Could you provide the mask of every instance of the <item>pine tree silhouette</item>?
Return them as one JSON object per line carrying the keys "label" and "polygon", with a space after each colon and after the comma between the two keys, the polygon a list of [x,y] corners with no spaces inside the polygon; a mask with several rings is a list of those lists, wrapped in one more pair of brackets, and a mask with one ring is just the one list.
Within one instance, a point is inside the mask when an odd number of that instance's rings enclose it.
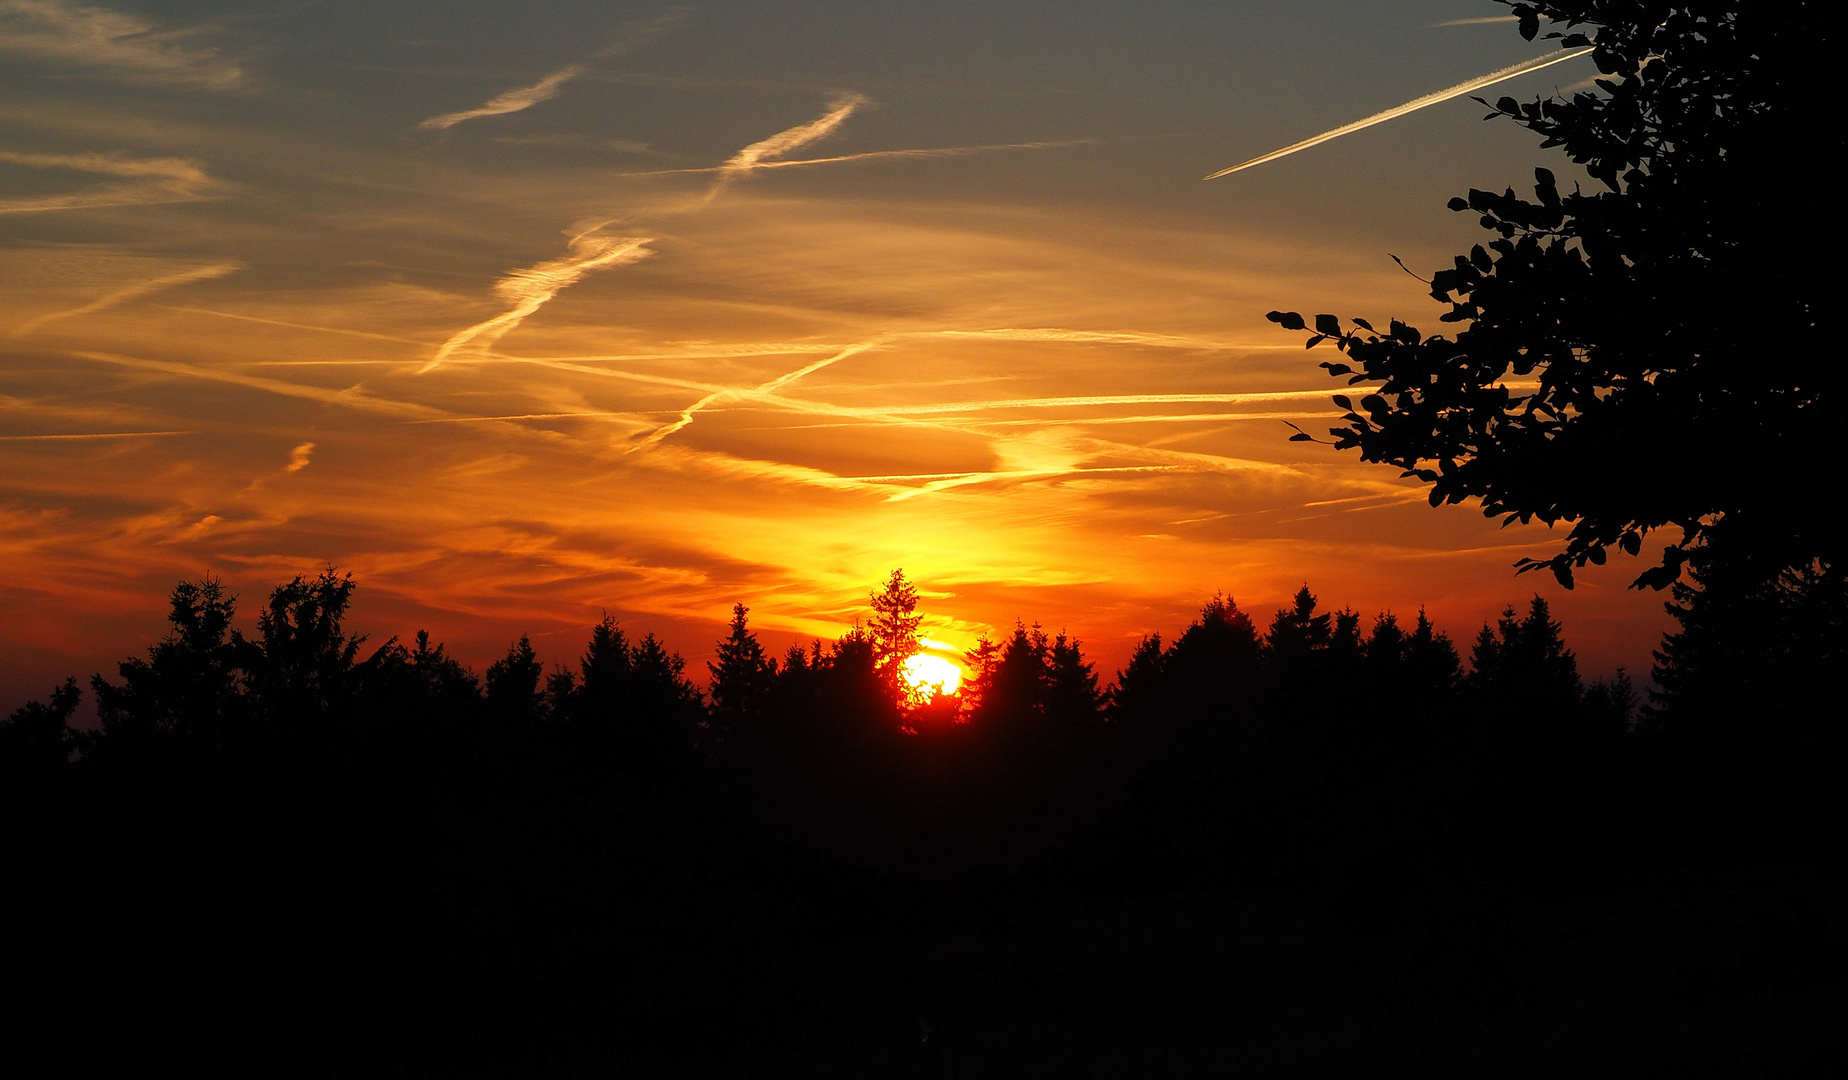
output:
{"label": "pine tree silhouette", "polygon": [[710,674],[709,691],[715,728],[722,734],[746,717],[761,713],[766,707],[777,676],[777,663],[767,656],[761,644],[747,626],[748,607],[738,602],[734,607],[728,635],[718,643],[715,660],[707,662]]}

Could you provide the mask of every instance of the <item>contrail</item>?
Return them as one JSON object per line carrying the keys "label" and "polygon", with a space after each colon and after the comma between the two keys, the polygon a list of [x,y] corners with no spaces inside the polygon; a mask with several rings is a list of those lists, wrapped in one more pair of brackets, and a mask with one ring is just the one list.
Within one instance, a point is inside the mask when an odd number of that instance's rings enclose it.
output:
{"label": "contrail", "polygon": [[434,130],[445,130],[467,120],[518,112],[555,97],[563,85],[583,73],[583,65],[572,64],[549,75],[533,85],[509,90],[489,100],[478,108],[433,116],[419,123],[418,128]]}
{"label": "contrail", "polygon": [[216,49],[189,43],[204,27],[165,30],[138,16],[61,0],[0,0],[0,51],[88,67],[127,82],[182,85],[230,92],[246,85],[245,72]]}
{"label": "contrail", "polygon": [[738,178],[766,165],[770,159],[778,158],[831,134],[869,99],[860,94],[849,92],[836,97],[829,105],[829,111],[811,122],[790,128],[745,147],[714,170],[719,174],[703,203],[710,203],[722,189]]}
{"label": "contrail", "polygon": [[[446,340],[417,374],[424,374],[438,367],[463,347],[477,342],[485,349],[507,334],[559,292],[593,269],[633,262],[654,253],[643,245],[653,242],[651,237],[613,237],[599,234],[612,222],[602,221],[570,238],[570,256],[508,274],[495,285],[496,292],[515,306],[501,315],[463,330]],[[777,157],[830,134],[867,100],[862,94],[848,93],[836,98],[823,116],[745,147],[717,169],[719,175],[699,206],[708,205],[730,181],[760,167],[765,159]],[[701,399],[671,430],[682,428],[709,399]],[[833,362],[838,356],[789,375],[784,381]],[[672,432],[664,429],[649,438],[643,445],[651,445]]]}
{"label": "contrail", "polygon": [[0,213],[25,213],[129,205],[140,205],[203,200],[222,187],[191,160],[172,158],[132,158],[94,153],[54,154],[0,151],[0,161],[35,168],[67,170],[126,178],[130,183],[105,184],[75,193],[0,198]]}
{"label": "contrail", "polygon": [[[491,99],[478,108],[430,117],[419,124],[420,129],[445,130],[464,121],[522,111],[555,97],[563,85],[585,74],[588,69],[585,65],[574,63],[552,73],[533,85],[509,90]],[[652,19],[633,21],[625,25],[611,44],[593,53],[592,57],[601,59],[621,56],[639,49],[671,30],[688,16],[689,8],[677,6]]]}
{"label": "contrail", "polygon": [[683,409],[676,420],[655,430],[628,451],[630,453],[653,446],[689,425],[697,413],[722,400],[772,395],[778,389],[807,375],[854,355],[879,347],[898,335],[882,335],[869,341],[853,344],[831,355],[752,388],[722,389],[707,394]]}
{"label": "contrail", "polygon": [[433,414],[441,415],[441,410],[415,403],[376,397],[365,392],[361,383],[339,390],[247,375],[234,371],[97,351],[80,351],[72,354],[84,359],[135,369],[228,384],[387,416],[424,418]]}
{"label": "contrail", "polygon": [[146,295],[193,282],[218,278],[242,269],[242,263],[233,261],[193,268],[129,286],[73,309],[49,313],[20,325],[11,332],[12,337],[22,336],[52,321],[84,315],[111,308]]}
{"label": "contrail", "polygon": [[[845,359],[903,340],[917,338],[967,338],[1022,341],[1050,341],[1189,348],[1226,348],[1219,343],[1171,335],[1076,330],[1060,328],[1004,328],[983,330],[895,331],[842,347],[838,351],[754,387],[718,389],[708,393],[686,407],[675,420],[655,430],[627,452],[652,447],[691,424],[696,414],[721,401],[753,399],[791,404],[790,399],[777,397],[776,390]],[[985,407],[1035,407],[1121,404],[1135,402],[1231,402],[1284,399],[1305,396],[1303,392],[1268,394],[1220,395],[1137,395],[1104,397],[1033,399],[1005,402],[913,406],[860,410],[846,408],[828,410],[831,414],[898,416],[956,412]]]}
{"label": "contrail", "polygon": [[1239,393],[1195,394],[1096,395],[1038,398],[981,400],[861,409],[849,406],[837,407],[844,414],[869,414],[907,416],[938,415],[1006,409],[1057,409],[1081,407],[1154,404],[1219,404],[1234,405],[1261,402],[1317,399],[1329,396],[1328,389],[1318,388],[1311,390]]}
{"label": "contrail", "polygon": [[463,347],[478,341],[484,350],[512,330],[556,295],[592,270],[637,261],[653,253],[645,247],[652,237],[615,237],[599,234],[609,222],[603,222],[570,238],[568,256],[508,274],[495,284],[496,293],[514,305],[509,311],[459,332],[440,345],[432,359],[416,373],[422,375],[441,365]]}
{"label": "contrail", "polygon": [[693,14],[693,8],[683,5],[675,5],[662,14],[651,19],[635,20],[625,24],[611,44],[593,54],[596,58],[611,58],[625,55],[641,48],[671,31]]}
{"label": "contrail", "polygon": [[187,435],[194,433],[189,430],[164,430],[160,431],[143,431],[67,434],[11,435],[0,435],[0,441],[16,442],[21,441],[88,440]]}
{"label": "contrail", "polygon": [[[765,161],[758,161],[753,168],[762,169],[802,167],[887,158],[935,158],[954,157],[1001,151],[1052,149],[1095,144],[1095,139],[1068,140],[979,145],[972,146],[871,151],[820,158]],[[727,166],[702,167],[640,171],[618,174],[627,177],[643,177],[688,174],[718,173],[727,171]]]}
{"label": "contrail", "polygon": [[1331,140],[1472,92],[1506,80],[1590,53],[1594,49],[1587,47],[1514,65],[1422,97],[1294,144],[1211,174],[1202,179],[1212,180],[1287,156]]}

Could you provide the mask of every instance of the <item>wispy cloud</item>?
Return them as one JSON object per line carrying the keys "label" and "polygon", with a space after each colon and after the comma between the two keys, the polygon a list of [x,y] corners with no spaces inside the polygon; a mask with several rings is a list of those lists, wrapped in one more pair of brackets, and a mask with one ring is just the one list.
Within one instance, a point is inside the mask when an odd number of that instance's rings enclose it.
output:
{"label": "wispy cloud", "polygon": [[[565,84],[585,74],[590,68],[585,64],[573,63],[553,72],[531,85],[505,91],[476,108],[438,115],[420,122],[419,127],[428,130],[446,130],[464,121],[519,112],[556,97]],[[688,16],[690,8],[676,7],[659,16],[626,24],[611,44],[591,54],[596,58],[611,58],[635,51],[670,31]]]}
{"label": "wispy cloud", "polygon": [[833,133],[858,109],[869,101],[859,93],[850,92],[839,95],[829,103],[828,111],[813,121],[792,127],[745,147],[714,170],[718,175],[705,200],[709,203],[724,187],[755,170],[766,167],[777,159]]}
{"label": "wispy cloud", "polygon": [[187,430],[159,430],[155,431],[140,431],[93,433],[10,435],[0,435],[0,441],[9,442],[54,441],[81,441],[189,435],[194,433]]}
{"label": "wispy cloud", "polygon": [[125,182],[101,184],[76,192],[45,195],[0,197],[0,213],[31,213],[116,206],[199,201],[216,195],[225,186],[205,173],[195,161],[176,158],[132,158],[120,155],[88,154],[54,154],[0,151],[0,162],[35,168],[71,171],[123,178]]}
{"label": "wispy cloud", "polygon": [[311,457],[316,445],[313,441],[308,441],[297,445],[291,450],[290,459],[284,469],[285,473],[295,473],[307,468],[311,462]]}
{"label": "wispy cloud", "polygon": [[1518,15],[1501,15],[1464,18],[1449,20],[1431,24],[1429,28],[1439,28],[1476,25],[1511,23],[1520,21]]}
{"label": "wispy cloud", "polygon": [[[791,168],[895,158],[948,158],[1003,151],[1052,149],[1096,144],[1097,139],[1068,140],[993,144],[970,146],[872,151],[818,158],[759,161],[754,164],[755,169]],[[642,171],[620,174],[625,176],[636,177],[690,174],[722,173],[731,170],[729,165]]]}
{"label": "wispy cloud", "polygon": [[81,351],[71,354],[81,358],[125,368],[244,387],[286,397],[297,398],[373,414],[401,418],[425,418],[441,415],[440,410],[415,403],[381,398],[365,392],[359,384],[343,389],[333,389],[253,376],[225,369],[97,351]]}
{"label": "wispy cloud", "polygon": [[1211,180],[1282,158],[1326,142],[1455,98],[1515,77],[1588,54],[1592,48],[1583,48],[1523,62],[1421,97],[1283,148],[1207,175],[1204,179]]}
{"label": "wispy cloud", "polygon": [[431,130],[445,130],[468,120],[519,112],[555,97],[563,85],[583,73],[585,69],[582,65],[571,64],[546,76],[533,85],[509,90],[492,98],[477,108],[433,116],[421,122],[418,127]]}
{"label": "wispy cloud", "polygon": [[558,293],[594,270],[636,261],[653,253],[644,246],[652,240],[647,237],[617,237],[602,232],[611,222],[599,222],[570,237],[569,255],[508,274],[495,284],[496,293],[514,306],[500,315],[460,331],[445,341],[418,374],[433,370],[470,345],[484,350],[518,326]]}
{"label": "wispy cloud", "polygon": [[[844,406],[836,407],[842,413],[864,412],[870,414],[901,416],[938,415],[1013,409],[1045,410],[1103,406],[1120,406],[1162,404],[1218,404],[1235,405],[1274,401],[1309,400],[1327,398],[1332,391],[1324,388],[1309,390],[1247,393],[1199,394],[1093,395],[1016,399],[1003,398],[862,409]],[[1214,414],[1225,419],[1227,414]]]}
{"label": "wispy cloud", "polygon": [[624,24],[610,44],[592,54],[598,58],[612,58],[622,56],[640,49],[675,29],[693,14],[694,10],[691,6],[677,5],[652,18],[634,20]]}
{"label": "wispy cloud", "polygon": [[137,15],[60,0],[0,0],[0,52],[84,68],[128,82],[171,84],[223,91],[243,87],[248,80],[244,70],[214,47],[200,43],[201,28],[166,30]]}
{"label": "wispy cloud", "polygon": [[[616,237],[602,231],[615,222],[604,221],[591,224],[571,236],[568,256],[509,274],[496,283],[495,292],[513,305],[507,312],[456,333],[442,344],[417,374],[429,373],[466,348],[488,349],[551,299],[592,270],[633,262],[654,253],[644,245],[653,241],[651,237]],[[745,147],[717,169],[719,175],[698,206],[708,205],[729,182],[760,167],[766,162],[829,135],[868,99],[852,93],[837,97],[823,116]],[[785,377],[784,382],[834,362],[835,356]],[[665,433],[648,441],[656,443]],[[681,423],[690,422],[690,412]]]}
{"label": "wispy cloud", "polygon": [[107,294],[77,308],[45,314],[20,325],[12,331],[12,336],[22,336],[50,322],[91,314],[158,292],[194,282],[219,278],[242,269],[242,263],[232,261],[191,268],[131,285]]}
{"label": "wispy cloud", "polygon": [[730,387],[711,391],[684,408],[676,419],[654,430],[630,451],[651,448],[690,425],[697,414],[723,402],[749,400],[771,401],[806,411],[822,411],[832,415],[859,415],[898,418],[903,416],[963,412],[988,408],[1196,402],[1232,403],[1255,400],[1280,400],[1305,396],[1297,391],[1274,395],[1139,395],[1074,398],[1007,400],[865,409],[825,406],[776,396],[782,388],[841,361],[909,339],[934,338],[1105,344],[1192,349],[1223,349],[1222,343],[1177,335],[1091,331],[1052,327],[888,332],[842,347],[830,354],[753,387]]}

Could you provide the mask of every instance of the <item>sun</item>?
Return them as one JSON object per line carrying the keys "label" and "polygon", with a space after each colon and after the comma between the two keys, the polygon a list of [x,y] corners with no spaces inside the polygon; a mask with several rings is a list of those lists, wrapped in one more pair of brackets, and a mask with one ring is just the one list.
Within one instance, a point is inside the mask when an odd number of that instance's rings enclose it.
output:
{"label": "sun", "polygon": [[902,665],[903,679],[913,698],[927,700],[933,695],[950,695],[957,692],[962,676],[962,669],[954,662],[942,657],[926,653],[921,653],[908,658]]}

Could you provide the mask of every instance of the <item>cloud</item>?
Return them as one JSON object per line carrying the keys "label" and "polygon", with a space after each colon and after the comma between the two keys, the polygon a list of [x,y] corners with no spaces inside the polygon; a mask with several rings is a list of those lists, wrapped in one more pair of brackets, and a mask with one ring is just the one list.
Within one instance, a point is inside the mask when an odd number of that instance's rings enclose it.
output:
{"label": "cloud", "polygon": [[105,295],[89,303],[73,309],[49,313],[24,323],[12,331],[12,336],[22,336],[52,321],[76,317],[108,309],[153,293],[193,282],[218,278],[240,270],[243,264],[233,261],[195,267],[128,286]]}
{"label": "cloud", "polygon": [[0,435],[0,441],[12,442],[82,440],[97,440],[188,435],[194,432],[187,430],[158,430],[148,431],[61,434]]}
{"label": "cloud", "polygon": [[514,306],[503,314],[460,331],[440,345],[432,359],[417,372],[424,375],[453,357],[460,350],[472,344],[485,351],[555,296],[593,270],[637,261],[653,253],[645,246],[652,238],[610,236],[600,231],[611,223],[601,222],[569,238],[569,255],[508,274],[495,284],[495,292]]}
{"label": "cloud", "polygon": [[[1324,399],[1334,392],[1324,387],[1311,390],[1244,393],[1090,395],[1016,399],[996,399],[882,407],[875,409],[860,409],[844,406],[835,407],[841,412],[902,416],[950,414],[970,412],[985,412],[1000,409],[1057,409],[1106,406],[1162,404],[1246,404],[1260,402]],[[1221,418],[1236,418],[1238,414],[1212,414]]]}
{"label": "cloud", "polygon": [[98,351],[79,351],[72,354],[81,358],[121,367],[243,387],[286,397],[291,397],[383,416],[420,419],[441,415],[441,410],[419,404],[382,398],[366,393],[359,384],[343,389],[333,389],[247,375],[238,372],[171,361],[151,359]]}
{"label": "cloud", "polygon": [[1038,399],[866,409],[826,406],[776,396],[779,389],[846,359],[902,340],[925,338],[966,338],[1011,341],[1087,343],[1195,349],[1224,348],[1220,343],[1177,335],[1076,330],[1056,327],[888,332],[850,345],[754,387],[733,387],[711,391],[685,408],[675,420],[656,429],[629,451],[649,448],[687,427],[698,413],[726,400],[759,400],[838,415],[896,417],[960,412],[999,407],[1032,407],[1150,403],[1216,402],[1229,403],[1257,400],[1280,400],[1305,396],[1301,393],[1226,395],[1125,395],[1102,397]]}
{"label": "cloud", "polygon": [[[464,121],[519,112],[556,97],[565,84],[585,74],[589,69],[585,64],[573,63],[546,76],[533,85],[509,90],[492,98],[477,108],[433,116],[419,123],[421,129],[446,130]],[[652,19],[632,21],[624,26],[610,45],[592,54],[596,58],[609,58],[623,55],[641,48],[673,29],[691,12],[687,7],[676,7]]]}
{"label": "cloud", "polygon": [[[752,168],[763,169],[802,167],[890,158],[946,158],[1001,151],[1053,149],[1096,144],[1096,139],[1067,140],[978,145],[973,146],[872,151],[820,158],[757,161]],[[642,171],[621,174],[632,177],[640,177],[682,174],[721,173],[729,170],[729,164],[720,166]]]}
{"label": "cloud", "polygon": [[295,473],[307,468],[311,461],[311,457],[316,445],[313,441],[300,443],[291,450],[290,459],[284,469],[284,473]]}
{"label": "cloud", "polygon": [[693,8],[686,6],[675,6],[658,16],[648,19],[640,19],[624,24],[611,44],[593,54],[596,58],[613,58],[637,51],[675,29],[693,13]]}
{"label": "cloud", "polygon": [[[614,222],[599,222],[570,237],[570,255],[509,274],[496,283],[495,291],[514,306],[499,316],[462,330],[444,342],[417,374],[433,371],[468,345],[484,350],[511,331],[561,291],[592,270],[633,262],[654,253],[643,245],[653,242],[651,237],[614,237],[601,231]],[[764,162],[829,135],[868,99],[850,92],[834,99],[823,116],[745,147],[716,170],[720,175],[699,206],[708,205],[731,180],[762,166]],[[842,358],[838,354],[766,385],[769,390]],[[648,446],[671,433],[665,431],[647,439]],[[691,421],[690,411],[678,426]],[[859,347],[850,345],[847,355]],[[704,406],[697,402],[692,411]]]}
{"label": "cloud", "polygon": [[117,206],[202,201],[218,193],[224,185],[207,175],[197,163],[183,158],[131,158],[119,155],[89,154],[54,154],[0,151],[0,162],[35,168],[64,170],[124,178],[125,182],[99,185],[76,192],[47,195],[0,198],[0,213],[30,213]]}
{"label": "cloud", "polygon": [[430,117],[419,124],[420,129],[445,130],[467,120],[518,112],[555,97],[563,85],[583,73],[585,69],[582,65],[572,64],[545,77],[533,85],[509,90],[489,100],[477,108]]}
{"label": "cloud", "polygon": [[1204,180],[1212,180],[1281,158],[1335,139],[1518,76],[1585,55],[1593,51],[1590,47],[1525,61],[1424,96],[1291,145],[1208,175]]}
{"label": "cloud", "polygon": [[92,69],[127,82],[160,83],[223,91],[240,88],[248,82],[244,70],[212,47],[195,43],[201,28],[162,31],[152,22],[131,14],[59,0],[0,0],[0,52]]}
{"label": "cloud", "polygon": [[1519,22],[1519,15],[1502,15],[1500,16],[1487,16],[1456,19],[1430,24],[1428,28],[1440,28],[1475,25],[1497,24]]}
{"label": "cloud", "polygon": [[719,176],[704,200],[709,203],[725,186],[774,160],[831,134],[868,100],[864,95],[848,91],[829,102],[828,111],[813,121],[792,127],[745,147],[714,170]]}

